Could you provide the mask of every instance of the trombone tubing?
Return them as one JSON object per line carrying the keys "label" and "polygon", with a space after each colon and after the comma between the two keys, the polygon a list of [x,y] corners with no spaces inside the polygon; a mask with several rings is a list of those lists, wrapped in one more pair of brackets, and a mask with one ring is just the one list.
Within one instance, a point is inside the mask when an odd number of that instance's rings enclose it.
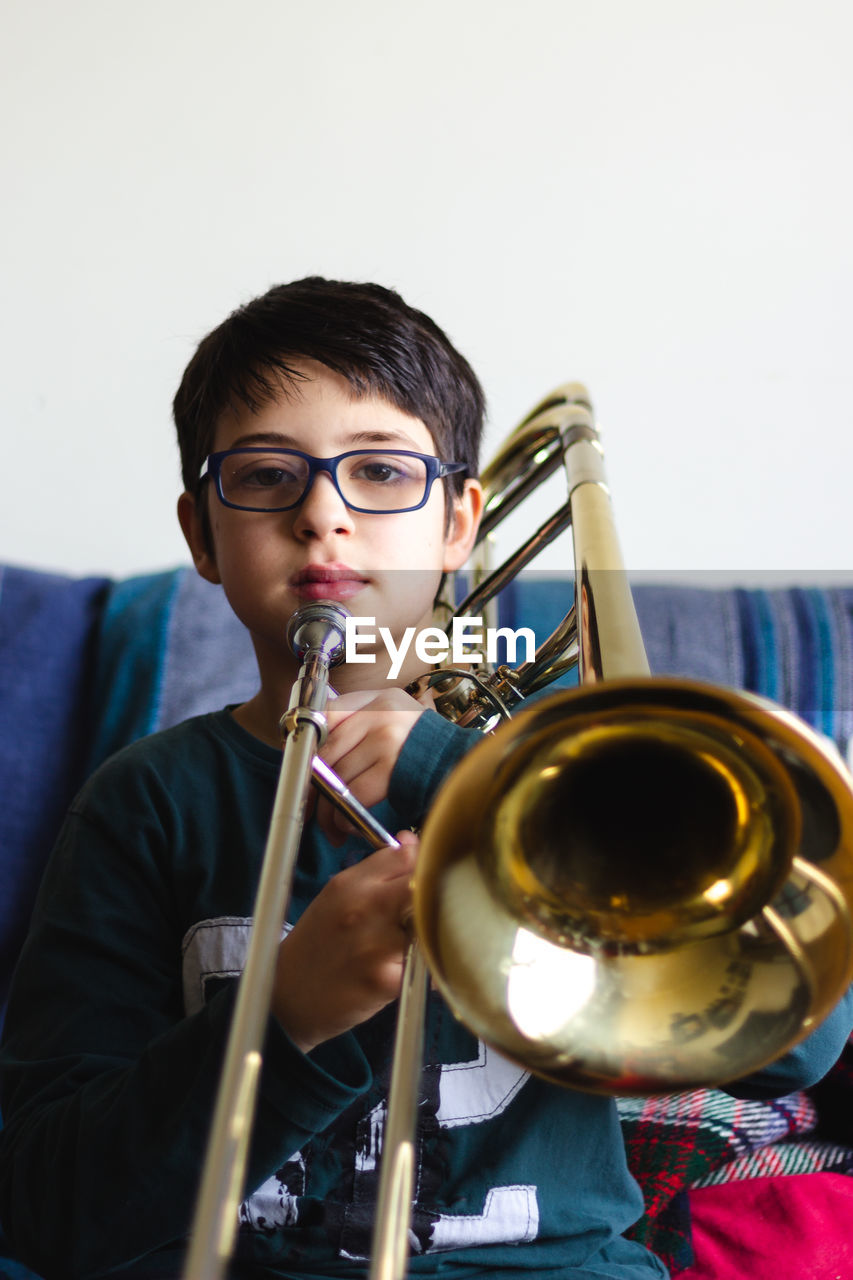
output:
{"label": "trombone tubing", "polygon": [[581,684],[625,677],[649,676],[650,670],[618,539],[599,437],[591,412],[585,405],[574,405],[564,432],[564,459],[570,503],[575,567],[575,586],[579,649],[579,675]]}
{"label": "trombone tubing", "polygon": [[[232,1252],[261,1070],[261,1050],[270,1010],[277,953],[290,896],[317,746],[324,739],[329,667],[341,657],[343,609],[320,602],[293,616],[288,638],[303,661],[282,726],[286,731],[275,799],[253,911],[253,922],[246,962],[239,984],[184,1271],[185,1280],[220,1280]],[[296,649],[301,635],[305,637],[304,649]]]}
{"label": "trombone tubing", "polygon": [[317,741],[317,725],[305,721],[288,736],[284,748],[275,801],[253,913],[253,924],[245,967],[241,975],[184,1272],[185,1280],[220,1280],[232,1250],[257,1096],[261,1050],[271,1002],[275,964],[301,836],[303,817]]}

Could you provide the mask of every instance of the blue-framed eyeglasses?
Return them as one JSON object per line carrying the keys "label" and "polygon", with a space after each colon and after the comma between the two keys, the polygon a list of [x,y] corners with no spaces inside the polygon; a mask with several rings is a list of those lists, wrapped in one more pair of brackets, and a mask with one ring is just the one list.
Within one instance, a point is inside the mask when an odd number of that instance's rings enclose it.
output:
{"label": "blue-framed eyeglasses", "polygon": [[346,452],[331,458],[318,458],[296,450],[256,447],[247,447],[210,454],[202,465],[199,480],[210,477],[214,480],[219,498],[227,506],[240,510],[262,512],[285,511],[298,506],[306,496],[319,472],[328,473],[347,508],[357,512],[371,514],[392,514],[417,510],[426,503],[435,480],[466,470],[466,463],[444,462],[433,456],[406,450],[372,449]]}

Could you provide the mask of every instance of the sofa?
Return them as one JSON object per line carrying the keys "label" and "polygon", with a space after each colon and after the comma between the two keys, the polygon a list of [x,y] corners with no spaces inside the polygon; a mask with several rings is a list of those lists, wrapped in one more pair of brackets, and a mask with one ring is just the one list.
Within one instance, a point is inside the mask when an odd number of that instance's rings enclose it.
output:
{"label": "sofa", "polygon": [[[183,566],[126,579],[76,578],[7,564],[0,567],[0,1004],[4,1001],[39,879],[66,807],[82,781],[112,750],[188,716],[247,698],[255,689],[253,656],[247,636],[231,614],[220,591]],[[806,1277],[853,1276],[853,1106],[853,1050],[815,1090],[770,1104],[738,1102],[713,1089],[668,1098],[619,1102],[630,1162],[645,1192],[647,1211],[635,1231],[688,1280],[752,1274]],[[846,756],[853,738],[853,581],[849,586],[749,587],[638,582],[636,604],[653,672],[686,675],[764,694],[792,709],[830,738]],[[547,634],[568,608],[571,582],[533,575],[516,581],[501,597],[501,626],[533,626],[538,639]],[[31,1277],[32,1273],[4,1252],[0,1238],[0,1277]]]}

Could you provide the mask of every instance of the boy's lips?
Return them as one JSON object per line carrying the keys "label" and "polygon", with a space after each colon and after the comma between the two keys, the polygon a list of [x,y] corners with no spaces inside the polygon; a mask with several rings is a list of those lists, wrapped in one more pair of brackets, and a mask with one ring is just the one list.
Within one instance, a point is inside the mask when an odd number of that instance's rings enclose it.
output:
{"label": "boy's lips", "polygon": [[354,569],[339,565],[316,565],[308,566],[294,575],[290,584],[294,592],[299,598],[310,601],[333,599],[340,601],[351,598],[365,587],[369,580],[365,575]]}

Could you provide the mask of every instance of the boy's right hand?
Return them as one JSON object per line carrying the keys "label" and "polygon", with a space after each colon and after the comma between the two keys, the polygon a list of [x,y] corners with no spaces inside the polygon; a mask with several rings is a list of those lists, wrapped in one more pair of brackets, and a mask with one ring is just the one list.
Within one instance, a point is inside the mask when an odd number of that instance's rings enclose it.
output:
{"label": "boy's right hand", "polygon": [[[326,762],[350,788],[360,803],[370,808],[386,798],[392,773],[402,747],[416,721],[433,704],[430,693],[418,701],[401,689],[393,688],[345,693],[329,702],[327,707],[328,737],[320,752]],[[324,799],[317,802],[316,819],[325,835],[334,843],[340,844],[353,829],[345,815]]]}
{"label": "boy's right hand", "polygon": [[399,833],[400,849],[384,847],[331,878],[280,944],[274,982],[272,1011],[292,1040],[304,1053],[370,1018],[399,995],[403,966],[410,935],[411,879],[419,841],[410,831]]}

